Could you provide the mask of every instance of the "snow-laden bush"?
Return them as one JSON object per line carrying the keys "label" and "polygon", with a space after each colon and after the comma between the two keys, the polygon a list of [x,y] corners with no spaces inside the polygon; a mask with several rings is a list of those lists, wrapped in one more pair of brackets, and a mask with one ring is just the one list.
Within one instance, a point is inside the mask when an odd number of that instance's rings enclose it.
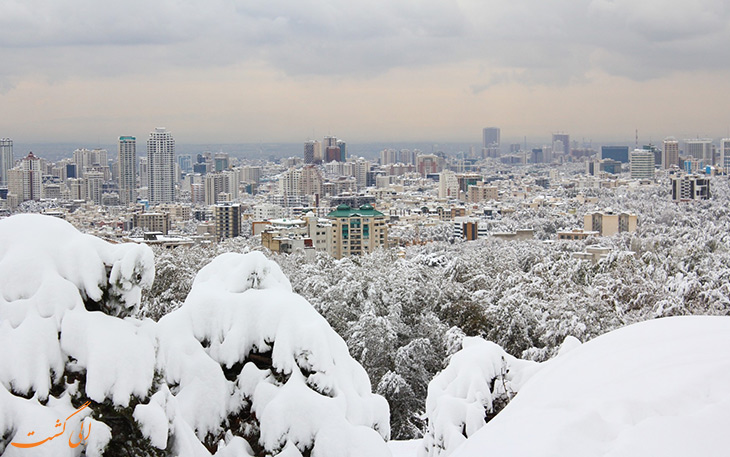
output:
{"label": "snow-laden bush", "polygon": [[[0,220],[0,341],[4,350],[0,359],[0,450],[4,456],[31,455],[17,444],[37,443],[57,432],[53,422],[64,420],[66,434],[33,447],[33,455],[65,456],[94,455],[208,456],[257,455],[367,456],[390,455],[383,440],[389,438],[388,407],[383,398],[372,394],[366,372],[350,357],[345,343],[304,299],[294,293],[278,266],[259,253],[222,255],[200,271],[183,306],[157,322],[125,317],[139,305],[142,287],[149,287],[154,277],[152,252],[144,245],[113,245],[80,233],[63,221],[47,217],[26,215]],[[86,437],[77,448],[69,444],[79,440],[73,433],[81,429]]]}
{"label": "snow-laden bush", "polygon": [[475,337],[464,337],[461,350],[452,356],[447,367],[432,380],[428,387],[428,395],[426,401],[426,411],[428,419],[428,429],[419,452],[419,457],[428,457],[447,456],[470,436],[485,425],[487,421],[502,409],[517,392],[525,381],[538,369],[539,363],[518,359],[508,354],[497,344]]}

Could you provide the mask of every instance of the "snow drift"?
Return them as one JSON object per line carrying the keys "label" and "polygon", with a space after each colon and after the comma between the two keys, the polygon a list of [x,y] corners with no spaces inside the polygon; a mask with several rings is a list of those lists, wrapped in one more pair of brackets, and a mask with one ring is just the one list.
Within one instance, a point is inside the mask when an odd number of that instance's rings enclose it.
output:
{"label": "snow drift", "polygon": [[[41,437],[54,435],[54,422],[67,417],[64,429],[89,431],[81,446],[71,447],[66,435],[33,448],[33,455],[69,456],[110,454],[203,456],[254,455],[371,456],[390,455],[384,441],[389,435],[388,408],[384,398],[372,394],[366,372],[350,356],[344,342],[305,300],[294,293],[278,266],[259,253],[221,255],[201,270],[183,307],[156,322],[126,317],[139,305],[142,288],[149,287],[155,274],[151,249],[138,245],[114,245],[80,233],[64,221],[36,215],[22,215],[0,220],[0,341],[4,349],[0,362],[0,452],[8,456],[29,454],[11,443],[29,443],[31,431]],[[78,409],[88,400],[90,407]]]}
{"label": "snow drift", "polygon": [[666,318],[635,324],[600,336],[547,363],[523,385],[518,395],[491,421],[450,455],[457,457],[493,455],[506,456],[620,456],[624,457],[658,455],[668,457],[693,455],[725,456],[730,448],[730,436],[727,432],[730,416],[730,317],[695,316]]}

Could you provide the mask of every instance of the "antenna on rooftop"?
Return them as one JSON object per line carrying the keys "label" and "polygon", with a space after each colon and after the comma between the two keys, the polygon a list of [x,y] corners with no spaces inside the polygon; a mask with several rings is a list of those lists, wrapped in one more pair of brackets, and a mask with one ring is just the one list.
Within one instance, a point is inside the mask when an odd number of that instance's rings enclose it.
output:
{"label": "antenna on rooftop", "polygon": [[638,129],[636,129],[635,138],[635,146],[637,150],[638,148]]}

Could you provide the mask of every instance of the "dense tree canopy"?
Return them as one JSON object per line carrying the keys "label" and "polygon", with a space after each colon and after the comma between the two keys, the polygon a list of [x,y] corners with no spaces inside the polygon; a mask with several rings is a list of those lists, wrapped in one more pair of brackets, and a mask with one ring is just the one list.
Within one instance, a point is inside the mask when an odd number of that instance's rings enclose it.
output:
{"label": "dense tree canopy", "polygon": [[[730,313],[730,217],[728,181],[723,176],[713,179],[713,200],[685,204],[672,204],[665,185],[585,190],[599,200],[597,204],[581,204],[574,198],[576,189],[557,189],[549,192],[567,200],[562,206],[520,210],[491,223],[494,231],[533,227],[537,238],[527,241],[505,241],[493,238],[470,242],[453,242],[442,228],[430,230],[435,242],[338,261],[322,253],[309,260],[304,254],[272,255],[292,283],[294,291],[304,296],[347,342],[352,355],[366,368],[374,388],[391,403],[392,438],[418,437],[424,431],[425,387],[454,351],[454,335],[480,336],[498,344],[514,356],[542,360],[549,358],[568,334],[584,341],[627,324],[665,316],[692,314],[726,315]],[[212,247],[196,247],[181,251],[156,251],[158,273],[152,291],[145,299],[147,315],[155,318],[180,305],[189,290],[195,272],[220,252],[259,249],[254,240],[237,239]],[[607,209],[636,213],[640,219],[637,232],[580,241],[556,241],[555,231],[581,227],[584,213]],[[589,244],[600,244],[611,249],[608,257],[597,263],[573,258]]]}

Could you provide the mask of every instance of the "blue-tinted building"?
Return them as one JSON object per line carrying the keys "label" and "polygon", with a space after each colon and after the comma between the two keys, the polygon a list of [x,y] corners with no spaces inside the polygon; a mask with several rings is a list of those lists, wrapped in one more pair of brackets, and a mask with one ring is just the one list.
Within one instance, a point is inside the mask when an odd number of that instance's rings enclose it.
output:
{"label": "blue-tinted building", "polygon": [[601,151],[601,159],[610,159],[624,163],[629,163],[629,150],[628,146],[602,146]]}

